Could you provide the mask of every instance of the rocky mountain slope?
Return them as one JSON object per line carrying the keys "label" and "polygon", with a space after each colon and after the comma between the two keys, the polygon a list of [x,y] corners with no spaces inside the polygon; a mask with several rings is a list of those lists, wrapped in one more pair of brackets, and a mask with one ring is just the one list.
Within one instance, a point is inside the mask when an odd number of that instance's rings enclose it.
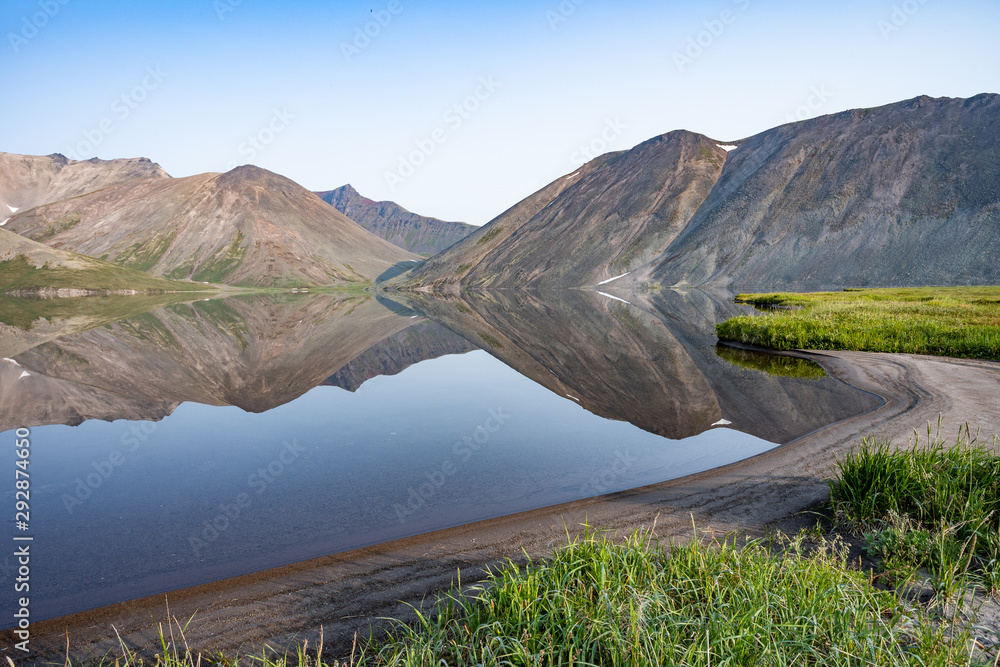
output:
{"label": "rocky mountain slope", "polygon": [[967,99],[921,97],[872,109],[859,109],[784,125],[723,146],[701,135],[679,130],[653,139],[626,152],[604,155],[539,191],[444,252],[395,281],[397,285],[422,290],[456,291],[458,287],[590,287],[629,272],[627,284],[691,285],[738,291],[934,284],[988,284],[1000,281],[1000,166],[1000,95],[986,94]]}
{"label": "rocky mountain slope", "polygon": [[853,110],[778,127],[749,138],[731,152],[715,188],[684,230],[652,268],[652,281],[662,284],[711,284],[735,291],[808,290],[855,286],[988,284],[1000,282],[1000,101],[1000,96],[983,94],[969,99],[919,98],[877,108]]}
{"label": "rocky mountain slope", "polygon": [[447,252],[448,257],[436,258],[413,274],[412,280],[419,285],[429,277],[431,283],[461,278],[462,284],[474,287],[575,287],[592,285],[638,268],[658,256],[680,231],[708,195],[728,155],[714,140],[691,132],[679,131],[653,138],[626,152],[602,156],[529,198],[527,207],[517,205]]}
{"label": "rocky mountain slope", "polygon": [[372,233],[402,248],[421,255],[433,255],[461,240],[477,228],[465,223],[444,221],[416,214],[391,201],[375,201],[362,196],[349,184],[333,190],[315,193],[322,199]]}
{"label": "rocky mountain slope", "polygon": [[63,155],[34,156],[14,154],[0,152],[0,224],[10,217],[14,212],[26,210],[36,206],[74,197],[117,184],[141,178],[169,178],[168,174],[158,165],[145,158],[105,160],[95,158],[84,161],[69,160]]}
{"label": "rocky mountain slope", "polygon": [[41,206],[14,215],[7,223],[7,228],[39,242],[169,278],[257,286],[322,285],[370,282],[397,263],[415,260],[419,257],[371,234],[293,181],[258,167],[244,165],[224,174],[211,173],[176,179],[152,177],[119,184],[80,197]]}

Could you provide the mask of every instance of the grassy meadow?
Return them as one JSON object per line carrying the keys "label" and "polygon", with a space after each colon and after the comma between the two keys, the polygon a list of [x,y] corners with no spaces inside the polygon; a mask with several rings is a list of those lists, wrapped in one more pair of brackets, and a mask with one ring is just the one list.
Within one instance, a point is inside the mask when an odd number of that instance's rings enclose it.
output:
{"label": "grassy meadow", "polygon": [[1000,360],[1000,286],[984,287],[950,287],[854,289],[837,292],[752,294],[737,294],[737,301],[769,309],[765,314],[734,317],[716,326],[719,339],[782,350],[799,349],[856,350],[864,351],[910,353]]}

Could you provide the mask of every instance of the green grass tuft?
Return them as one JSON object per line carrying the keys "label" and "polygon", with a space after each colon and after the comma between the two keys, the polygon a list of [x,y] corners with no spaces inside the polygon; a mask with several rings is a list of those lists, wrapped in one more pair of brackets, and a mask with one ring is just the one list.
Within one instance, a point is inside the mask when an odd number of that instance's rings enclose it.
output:
{"label": "green grass tuft", "polygon": [[219,250],[210,258],[199,265],[192,276],[192,280],[201,282],[220,283],[225,282],[229,275],[239,268],[243,261],[247,248],[243,244],[245,239],[242,232],[238,230],[230,245]]}
{"label": "green grass tuft", "polygon": [[[119,255],[115,260],[117,264],[141,271],[148,271],[156,265],[171,246],[176,235],[176,231],[172,231],[158,234],[144,243],[131,246]],[[176,276],[183,279],[187,276]]]}
{"label": "green grass tuft", "polygon": [[47,223],[44,230],[32,234],[33,239],[43,243],[63,232],[73,227],[82,220],[82,216],[78,213],[72,213],[65,216]]}
{"label": "green grass tuft", "polygon": [[972,584],[993,593],[1000,591],[1000,456],[996,455],[997,442],[983,443],[964,426],[954,444],[948,446],[942,438],[928,434],[928,444],[901,451],[885,440],[868,438],[837,463],[837,476],[829,483],[835,519],[841,528],[865,535],[874,556],[880,559],[882,568],[901,580],[907,580],[919,569],[927,569],[933,589],[948,597]]}
{"label": "green grass tuft", "polygon": [[706,545],[696,540],[683,545],[662,545],[649,533],[636,533],[620,542],[587,529],[583,536],[556,550],[553,556],[521,565],[510,560],[489,574],[485,581],[463,592],[460,585],[442,596],[429,614],[417,610],[415,623],[396,622],[388,637],[361,643],[340,661],[323,659],[322,639],[311,649],[306,642],[283,654],[265,648],[259,655],[230,656],[201,654],[191,650],[184,635],[187,625],[174,618],[159,630],[159,645],[141,652],[121,642],[119,651],[88,662],[65,661],[66,666],[126,664],[138,667],[197,667],[202,664],[282,667],[493,665],[525,666],[574,665],[680,665],[695,667],[815,665],[831,666],[978,665],[987,656],[970,652],[973,642],[969,629],[919,620],[894,592],[875,588],[869,575],[850,568],[844,543],[805,531],[794,538],[779,537],[780,554],[772,551],[774,544],[755,540],[739,547],[733,539]]}
{"label": "green grass tuft", "polygon": [[478,335],[485,342],[492,347],[498,349],[504,349],[504,345],[497,339],[493,336],[487,333],[480,332]]}

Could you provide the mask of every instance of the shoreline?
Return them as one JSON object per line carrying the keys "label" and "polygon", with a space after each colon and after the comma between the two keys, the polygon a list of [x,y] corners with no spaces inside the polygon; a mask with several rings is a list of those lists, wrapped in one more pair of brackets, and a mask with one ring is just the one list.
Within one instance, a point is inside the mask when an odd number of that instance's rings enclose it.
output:
{"label": "shoreline", "polygon": [[159,622],[167,618],[167,599],[171,614],[183,622],[194,615],[185,637],[194,651],[259,652],[263,643],[282,648],[307,637],[313,645],[323,625],[327,656],[349,656],[353,637],[385,625],[378,617],[412,618],[408,604],[419,606],[452,583],[461,567],[463,585],[477,580],[483,569],[504,559],[545,554],[588,523],[595,528],[626,533],[654,524],[659,538],[691,536],[692,525],[721,534],[732,532],[759,536],[768,528],[804,520],[796,515],[827,497],[826,481],[836,457],[867,434],[890,436],[898,446],[905,446],[916,430],[923,441],[928,423],[935,424],[943,414],[942,433],[949,437],[965,422],[988,438],[1000,432],[1000,403],[995,394],[1000,385],[1000,363],[874,352],[797,352],[793,355],[817,361],[834,377],[858,389],[878,395],[885,402],[876,410],[838,422],[743,461],[667,482],[466,525],[145,598],[31,624],[30,655],[14,654],[11,630],[2,632],[5,654],[24,664],[64,660],[68,633],[72,655],[77,658],[120,650],[115,628],[127,644],[141,650],[155,646]]}

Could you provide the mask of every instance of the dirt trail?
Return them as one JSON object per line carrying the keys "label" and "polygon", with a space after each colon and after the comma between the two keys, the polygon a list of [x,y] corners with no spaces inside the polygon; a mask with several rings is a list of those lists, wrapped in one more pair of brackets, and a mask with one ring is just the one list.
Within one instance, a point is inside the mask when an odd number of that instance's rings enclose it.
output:
{"label": "dirt trail", "polygon": [[[461,567],[463,584],[473,581],[485,566],[523,553],[540,554],[565,541],[566,531],[577,533],[584,522],[605,529],[629,531],[655,523],[658,536],[690,536],[692,524],[721,533],[737,531],[759,534],[769,525],[786,525],[794,514],[821,501],[828,493],[825,480],[836,458],[865,434],[887,435],[904,445],[916,429],[924,437],[928,425],[944,415],[943,431],[950,439],[964,422],[987,437],[1000,433],[1000,364],[919,356],[844,352],[802,353],[819,362],[836,378],[885,400],[879,409],[829,426],[749,460],[661,484],[486,521],[169,593],[170,613],[183,620],[198,612],[185,635],[192,649],[257,651],[265,643],[282,647],[296,636],[314,641],[322,624],[329,656],[348,656],[355,633],[366,634],[374,618],[408,616],[406,603],[417,604],[448,585]],[[17,664],[63,662],[67,631],[76,657],[119,649],[113,626],[131,646],[153,646],[159,620],[166,618],[165,596],[154,596],[32,625],[31,655]],[[0,633],[5,653],[10,655],[11,635]]]}

